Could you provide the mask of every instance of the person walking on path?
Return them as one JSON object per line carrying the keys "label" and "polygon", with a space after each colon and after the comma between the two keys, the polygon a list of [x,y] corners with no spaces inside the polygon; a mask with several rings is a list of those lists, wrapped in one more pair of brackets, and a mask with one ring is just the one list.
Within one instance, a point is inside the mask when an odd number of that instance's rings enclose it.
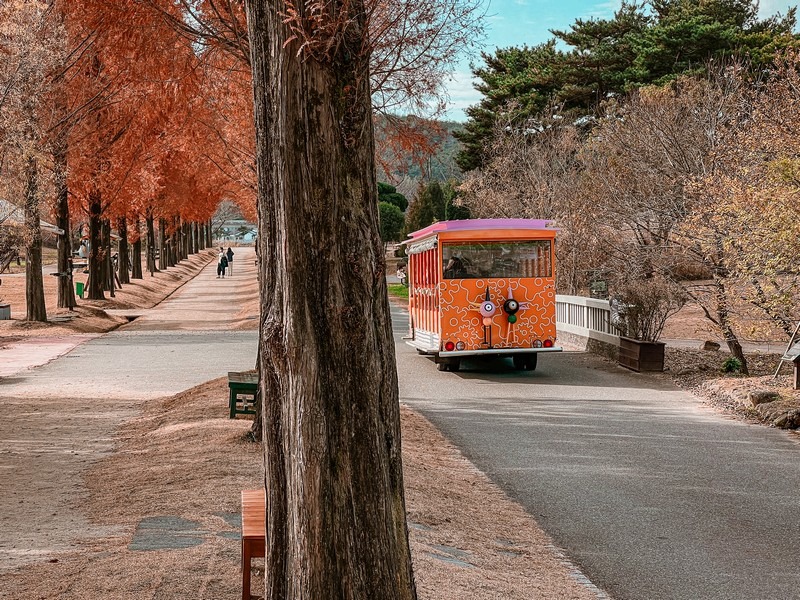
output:
{"label": "person walking on path", "polygon": [[227,263],[228,263],[229,275],[232,276],[233,274],[233,264],[234,253],[231,248],[232,247],[229,247],[226,253]]}
{"label": "person walking on path", "polygon": [[220,246],[220,251],[218,255],[217,278],[224,278],[226,269],[228,265],[228,260],[223,248]]}

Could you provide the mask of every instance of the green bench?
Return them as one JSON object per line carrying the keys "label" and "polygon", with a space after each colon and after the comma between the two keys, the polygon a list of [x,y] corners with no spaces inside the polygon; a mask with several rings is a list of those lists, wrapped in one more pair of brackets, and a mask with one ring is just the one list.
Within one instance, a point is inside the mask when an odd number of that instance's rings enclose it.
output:
{"label": "green bench", "polygon": [[233,419],[238,414],[255,415],[255,403],[258,393],[258,374],[254,372],[229,372],[228,377],[230,418]]}

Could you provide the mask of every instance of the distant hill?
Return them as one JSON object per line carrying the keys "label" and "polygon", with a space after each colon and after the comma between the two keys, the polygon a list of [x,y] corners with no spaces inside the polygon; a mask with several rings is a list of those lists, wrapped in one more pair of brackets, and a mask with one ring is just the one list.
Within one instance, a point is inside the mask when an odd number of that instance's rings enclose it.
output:
{"label": "distant hill", "polygon": [[[382,149],[381,158],[385,165],[378,165],[378,179],[396,186],[399,192],[411,199],[421,179],[444,182],[455,179],[460,181],[462,173],[455,161],[455,157],[460,151],[462,147],[461,143],[453,137],[453,131],[462,128],[463,124],[451,121],[423,121],[413,117],[404,117],[399,120],[402,126],[414,127],[422,135],[427,135],[429,140],[437,145],[437,149],[431,156],[425,156],[417,152],[418,146],[414,145],[404,150],[398,150],[396,145],[390,147],[389,140],[392,132],[387,133],[385,118],[379,118],[376,124],[376,146]],[[443,131],[443,135],[437,135],[432,130],[437,128]],[[436,127],[425,127],[432,122]],[[424,133],[427,128],[432,131]]]}

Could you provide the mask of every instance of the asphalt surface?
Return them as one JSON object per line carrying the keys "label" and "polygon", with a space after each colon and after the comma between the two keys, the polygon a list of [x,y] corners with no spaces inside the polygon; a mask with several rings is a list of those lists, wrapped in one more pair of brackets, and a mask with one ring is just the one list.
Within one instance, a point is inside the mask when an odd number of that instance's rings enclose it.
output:
{"label": "asphalt surface", "polygon": [[216,279],[216,262],[212,263],[154,309],[109,311],[127,315],[135,320],[122,328],[81,344],[63,356],[36,369],[19,371],[0,380],[0,396],[27,397],[98,397],[137,400],[171,395],[234,371],[254,369],[257,350],[257,331],[236,329],[257,319],[257,314],[246,314],[245,305],[258,295],[253,248],[237,248],[235,276]]}
{"label": "asphalt surface", "polygon": [[466,364],[460,373],[439,372],[431,360],[418,354],[400,339],[407,329],[405,312],[393,309],[401,400],[426,416],[479,468],[527,510],[592,582],[619,600],[800,599],[800,444],[796,435],[725,418],[674,386],[663,377],[637,374],[584,353],[544,354],[536,372],[514,372],[509,360]]}

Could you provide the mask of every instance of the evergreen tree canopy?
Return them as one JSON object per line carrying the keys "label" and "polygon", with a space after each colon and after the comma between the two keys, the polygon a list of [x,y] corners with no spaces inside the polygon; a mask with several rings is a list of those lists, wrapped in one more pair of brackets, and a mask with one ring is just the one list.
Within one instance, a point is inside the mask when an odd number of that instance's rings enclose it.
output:
{"label": "evergreen tree canopy", "polygon": [[404,216],[401,210],[393,204],[381,201],[379,204],[379,217],[381,238],[384,243],[400,240],[405,222]]}
{"label": "evergreen tree canopy", "polygon": [[478,105],[470,107],[466,110],[469,120],[462,131],[454,132],[455,137],[464,144],[464,149],[456,158],[457,165],[464,171],[473,169],[480,165],[484,141],[490,137],[496,120],[501,117],[509,123],[521,122],[544,109],[556,91],[563,87],[560,71],[560,64],[563,60],[563,53],[556,49],[554,39],[546,43],[533,47],[497,49],[494,55],[481,53],[486,66],[478,68],[472,66],[473,74],[482,81],[474,86],[484,97]]}
{"label": "evergreen tree canopy", "polygon": [[637,56],[638,42],[653,20],[643,12],[640,5],[624,2],[612,19],[579,19],[566,31],[552,31],[553,36],[573,49],[564,54],[562,68],[563,84],[556,94],[556,101],[566,109],[576,109],[579,113],[596,106],[606,98],[607,94],[624,92],[627,84],[636,74],[634,64]]}
{"label": "evergreen tree canopy", "polygon": [[394,205],[403,213],[408,207],[408,199],[402,194],[397,192],[396,187],[390,185],[382,182],[378,182],[378,201],[388,203]]}
{"label": "evergreen tree canopy", "polygon": [[[540,46],[498,49],[494,55],[482,54],[485,66],[473,67],[473,73],[480,81],[474,87],[484,95],[479,103],[467,109],[468,120],[456,137],[465,145],[456,160],[464,171],[481,167],[485,145],[491,140],[498,122],[511,125],[539,115],[549,106],[555,106],[567,116],[574,117],[594,114],[608,95],[627,92],[645,85],[667,83],[682,74],[703,72],[710,61],[736,54],[745,55],[755,68],[769,63],[777,51],[797,44],[795,9],[791,8],[785,16],[777,15],[761,20],[757,17],[758,3],[754,0],[654,0],[641,4],[625,1],[611,19],[577,19],[566,31],[551,31],[555,38]],[[566,52],[556,48],[557,40],[567,45]]]}
{"label": "evergreen tree canopy", "polygon": [[446,203],[444,191],[439,183],[435,181],[426,184],[422,182],[417,191],[416,197],[410,205],[406,218],[406,233],[410,233],[426,227],[436,221],[441,221],[446,219]]}
{"label": "evergreen tree canopy", "polygon": [[673,80],[680,74],[704,71],[709,60],[737,54],[745,56],[757,67],[769,62],[774,58],[775,51],[791,45],[797,40],[792,31],[796,23],[794,7],[784,17],[776,16],[760,21],[757,17],[758,3],[750,0],[654,0],[651,5],[655,16],[653,24],[645,30],[639,42],[636,60],[638,78],[632,80],[631,85],[658,84]]}

